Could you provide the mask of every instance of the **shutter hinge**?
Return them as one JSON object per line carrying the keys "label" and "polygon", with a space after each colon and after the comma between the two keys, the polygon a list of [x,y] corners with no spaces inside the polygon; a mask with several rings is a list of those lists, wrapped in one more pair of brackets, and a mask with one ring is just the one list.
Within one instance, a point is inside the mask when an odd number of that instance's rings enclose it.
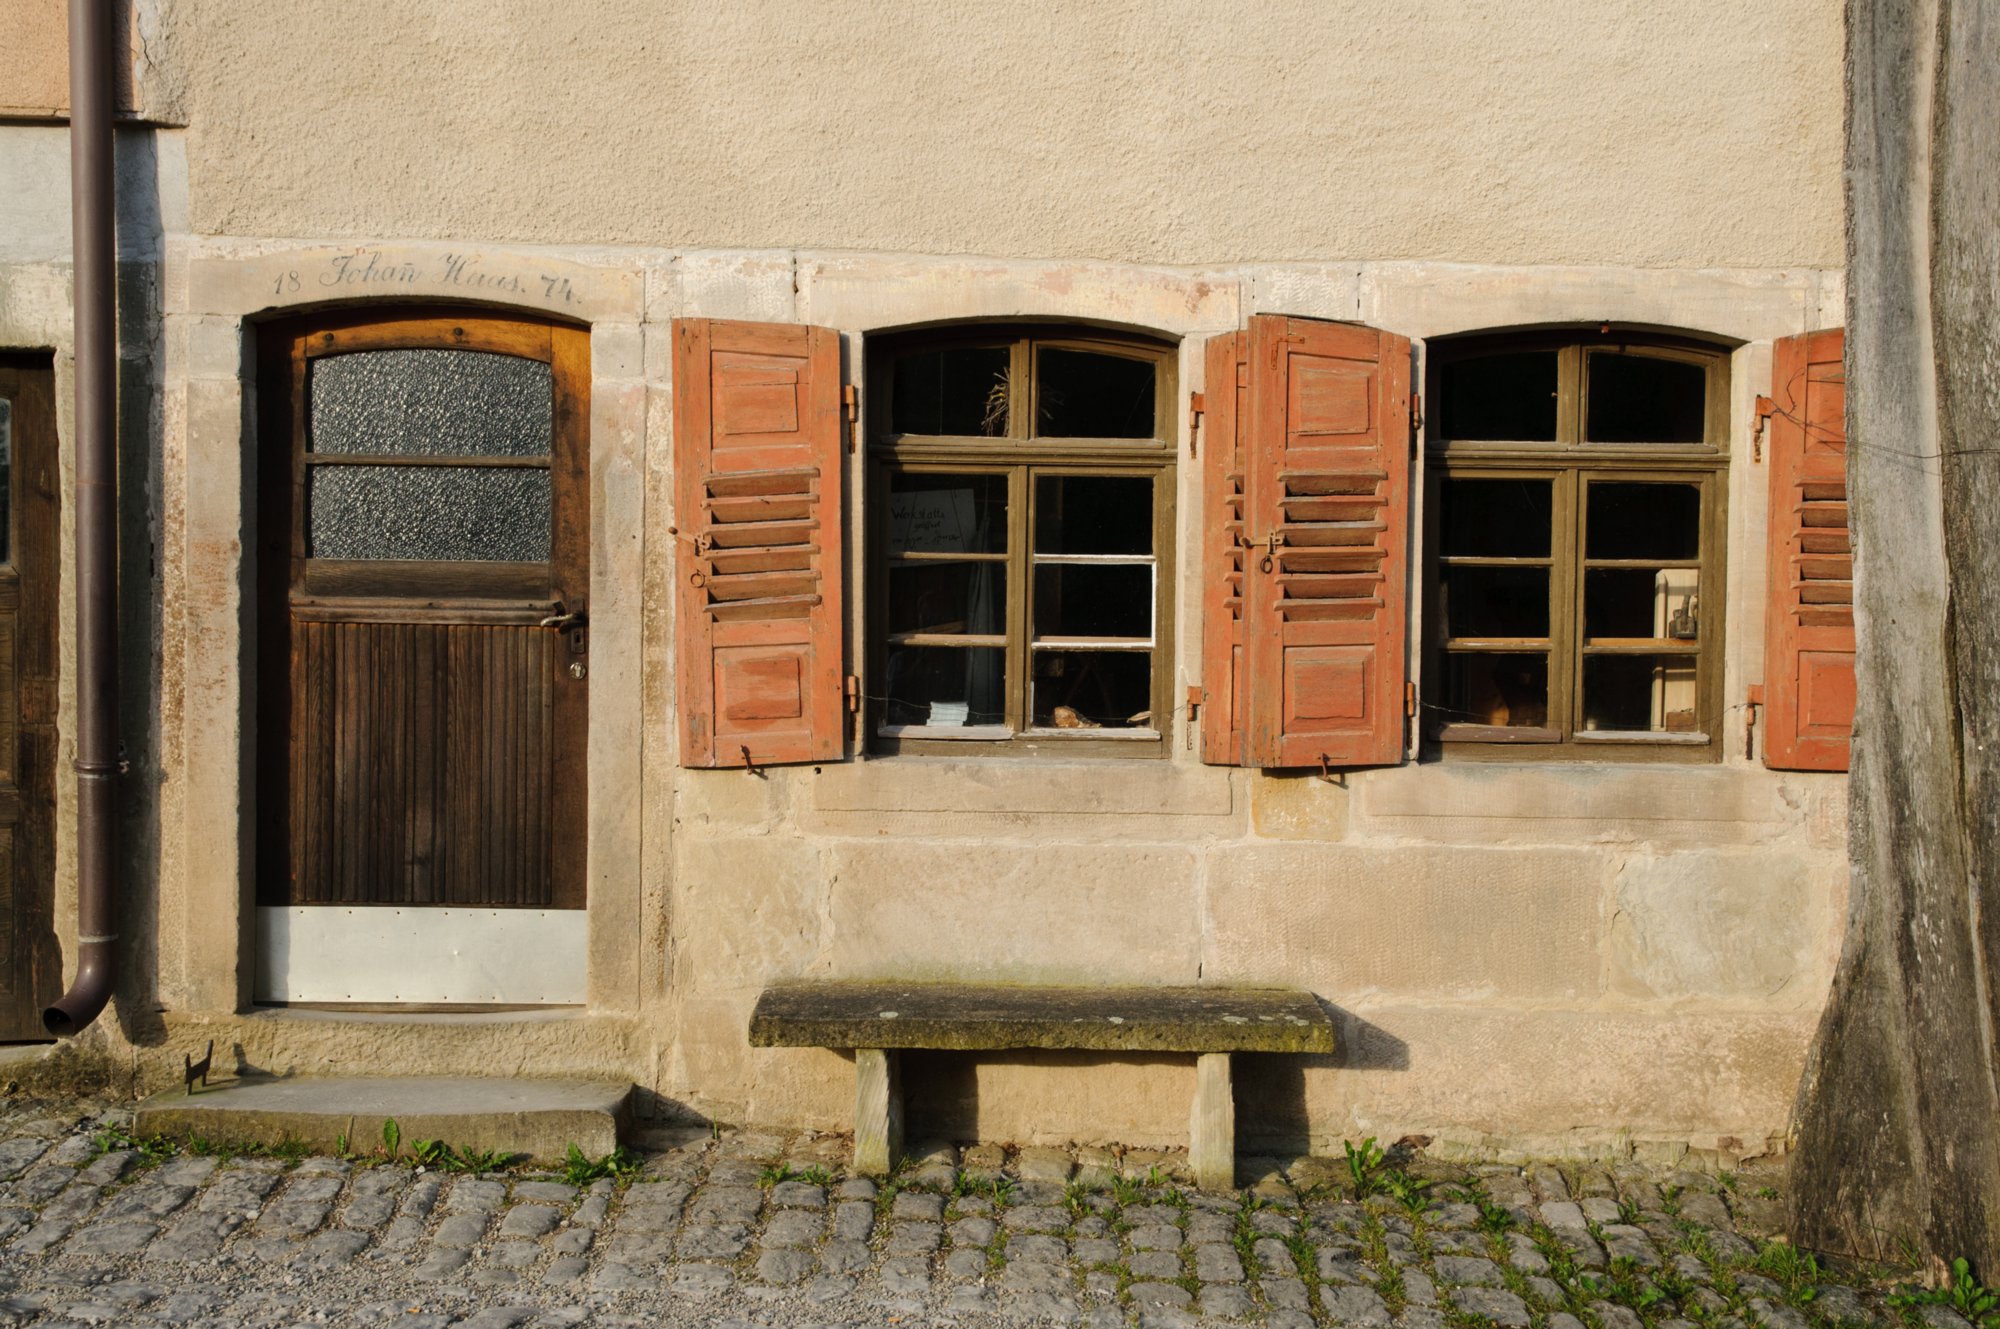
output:
{"label": "shutter hinge", "polygon": [[1413,458],[1417,456],[1421,446],[1423,415],[1422,398],[1420,393],[1413,393],[1411,397],[1410,416],[1410,454]]}
{"label": "shutter hinge", "polygon": [[1759,710],[1764,704],[1764,687],[1760,683],[1748,686],[1746,701],[1746,733],[1745,756],[1746,760],[1755,759],[1755,732]]}
{"label": "shutter hinge", "polygon": [[1205,395],[1200,392],[1191,392],[1189,399],[1189,458],[1196,457],[1197,439],[1197,431],[1205,410]]}
{"label": "shutter hinge", "polygon": [[1406,717],[1414,717],[1417,712],[1417,700],[1415,683],[1411,681],[1406,681],[1405,688],[1405,711]]}
{"label": "shutter hinge", "polygon": [[1759,395],[1755,399],[1755,424],[1753,432],[1753,462],[1761,461],[1762,442],[1768,420],[1776,411],[1776,405],[1771,397]]}
{"label": "shutter hinge", "polygon": [[842,400],[849,429],[848,444],[848,452],[854,452],[858,446],[859,426],[858,396],[856,386],[850,383],[842,386]]}
{"label": "shutter hinge", "polygon": [[858,713],[860,702],[860,690],[858,676],[851,674],[845,676],[843,688],[846,708],[850,713]]}

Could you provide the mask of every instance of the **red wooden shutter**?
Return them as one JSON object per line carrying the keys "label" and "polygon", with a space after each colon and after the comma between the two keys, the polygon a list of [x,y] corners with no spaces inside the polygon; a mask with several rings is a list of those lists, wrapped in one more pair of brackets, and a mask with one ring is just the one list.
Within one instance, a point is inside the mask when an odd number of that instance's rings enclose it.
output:
{"label": "red wooden shutter", "polygon": [[1242,451],[1246,484],[1243,630],[1250,685],[1244,762],[1261,767],[1394,765],[1403,759],[1410,432],[1410,352],[1408,339],[1367,327],[1277,316],[1255,316],[1247,329],[1247,424]]}
{"label": "red wooden shutter", "polygon": [[1852,564],[1847,505],[1844,406],[1844,330],[1834,329],[1781,339],[1774,345],[1773,406],[1769,430],[1770,488],[1766,662],[1766,764],[1779,769],[1846,771],[1855,704],[1855,635],[1852,605]]}
{"label": "red wooden shutter", "polygon": [[1248,673],[1243,664],[1243,611],[1245,475],[1242,444],[1243,402],[1247,392],[1242,333],[1212,337],[1206,350],[1203,573],[1204,596],[1202,760],[1213,765],[1243,765]]}
{"label": "red wooden shutter", "polygon": [[843,755],[841,419],[838,335],[824,328],[709,320],[675,322],[674,411],[678,530],[678,650],[683,766],[716,767],[838,759]]}

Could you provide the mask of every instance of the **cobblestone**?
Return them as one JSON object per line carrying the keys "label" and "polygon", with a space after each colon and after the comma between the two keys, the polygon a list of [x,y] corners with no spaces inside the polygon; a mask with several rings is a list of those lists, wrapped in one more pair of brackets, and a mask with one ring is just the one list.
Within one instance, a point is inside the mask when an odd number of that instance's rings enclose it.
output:
{"label": "cobblestone", "polygon": [[[1549,1329],[1693,1329],[1694,1324],[1810,1329],[1796,1293],[1753,1270],[1759,1247],[1735,1229],[1742,1215],[1774,1211],[1761,1183],[1781,1180],[1774,1168],[1732,1187],[1694,1173],[1667,1174],[1637,1165],[1419,1166],[1434,1182],[1421,1214],[1384,1195],[1351,1200],[1341,1159],[1241,1159],[1244,1196],[1187,1191],[1181,1158],[1159,1152],[917,1145],[892,1187],[842,1175],[838,1138],[691,1132],[645,1157],[636,1177],[577,1186],[550,1174],[443,1175],[366,1159],[166,1156],[104,1131],[120,1117],[0,1102],[0,1325],[86,1325],[463,1329],[713,1324],[741,1329],[953,1320],[967,1329],[1046,1323],[1112,1329],[1248,1324],[1276,1329],[1446,1329],[1448,1315],[1524,1329],[1534,1316]],[[1561,1244],[1579,1269],[1672,1269],[1675,1300],[1649,1305],[1645,1322],[1618,1300],[1639,1284],[1622,1277],[1592,1287],[1547,1254]],[[1887,1329],[1880,1288],[1824,1283],[1810,1302],[1815,1318]],[[1514,1227],[1492,1237],[1492,1205],[1514,1213]]]}

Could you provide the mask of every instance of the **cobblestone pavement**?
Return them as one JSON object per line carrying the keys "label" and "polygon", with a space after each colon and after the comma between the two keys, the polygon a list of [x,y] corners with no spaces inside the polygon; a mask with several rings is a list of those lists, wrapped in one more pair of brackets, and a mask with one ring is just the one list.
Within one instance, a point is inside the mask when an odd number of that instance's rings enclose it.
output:
{"label": "cobblestone pavement", "polygon": [[0,1112],[0,1325],[393,1326],[415,1329],[590,1325],[1134,1325],[1255,1324],[1290,1329],[1343,1325],[1372,1329],[1821,1329],[1847,1324],[1966,1329],[1944,1308],[1892,1309],[1881,1287],[1833,1277],[1756,1234],[1776,1216],[1769,1177],[1594,1166],[1456,1167],[1391,1160],[1369,1171],[1360,1201],[1345,1159],[1243,1160],[1249,1188],[1239,1194],[1202,1194],[1176,1186],[1177,1155],[923,1145],[891,1184],[843,1177],[843,1138],[658,1131],[624,1175],[584,1181],[522,1170],[475,1175],[370,1160],[199,1152],[130,1140],[121,1111],[17,1102]]}

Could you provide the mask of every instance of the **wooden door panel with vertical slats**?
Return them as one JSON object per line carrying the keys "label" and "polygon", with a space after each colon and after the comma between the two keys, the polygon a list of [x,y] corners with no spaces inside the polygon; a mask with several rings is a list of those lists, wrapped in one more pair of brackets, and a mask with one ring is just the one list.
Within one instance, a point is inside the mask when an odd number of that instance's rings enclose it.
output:
{"label": "wooden door panel with vertical slats", "polygon": [[681,538],[678,656],[684,766],[709,767],[824,760],[843,755],[841,469],[838,336],[823,328],[685,319],[675,324],[675,427],[679,534]]}
{"label": "wooden door panel with vertical slats", "polygon": [[343,903],[554,907],[551,829],[547,813],[555,779],[551,695],[556,649],[555,634],[510,626],[306,621],[294,633],[294,697],[299,699],[293,760],[294,905]]}
{"label": "wooden door panel with vertical slats", "polygon": [[1768,558],[1769,593],[1766,646],[1766,763],[1780,769],[1847,770],[1855,700],[1852,560],[1847,506],[1844,407],[1844,332],[1836,329],[1782,339],[1773,346],[1773,413],[1769,431],[1771,477]]}
{"label": "wooden door panel with vertical slats", "polygon": [[53,933],[54,823],[57,734],[55,723],[58,665],[56,592],[59,562],[54,373],[48,356],[0,355],[0,1041],[45,1039],[40,1011],[61,991],[61,956]]}
{"label": "wooden door panel with vertical slats", "polygon": [[1372,328],[1274,316],[1256,316],[1247,332],[1248,416],[1243,448],[1246,519],[1244,636],[1250,678],[1245,760],[1253,766],[1392,765],[1403,756],[1403,692],[1409,486],[1409,342]]}

